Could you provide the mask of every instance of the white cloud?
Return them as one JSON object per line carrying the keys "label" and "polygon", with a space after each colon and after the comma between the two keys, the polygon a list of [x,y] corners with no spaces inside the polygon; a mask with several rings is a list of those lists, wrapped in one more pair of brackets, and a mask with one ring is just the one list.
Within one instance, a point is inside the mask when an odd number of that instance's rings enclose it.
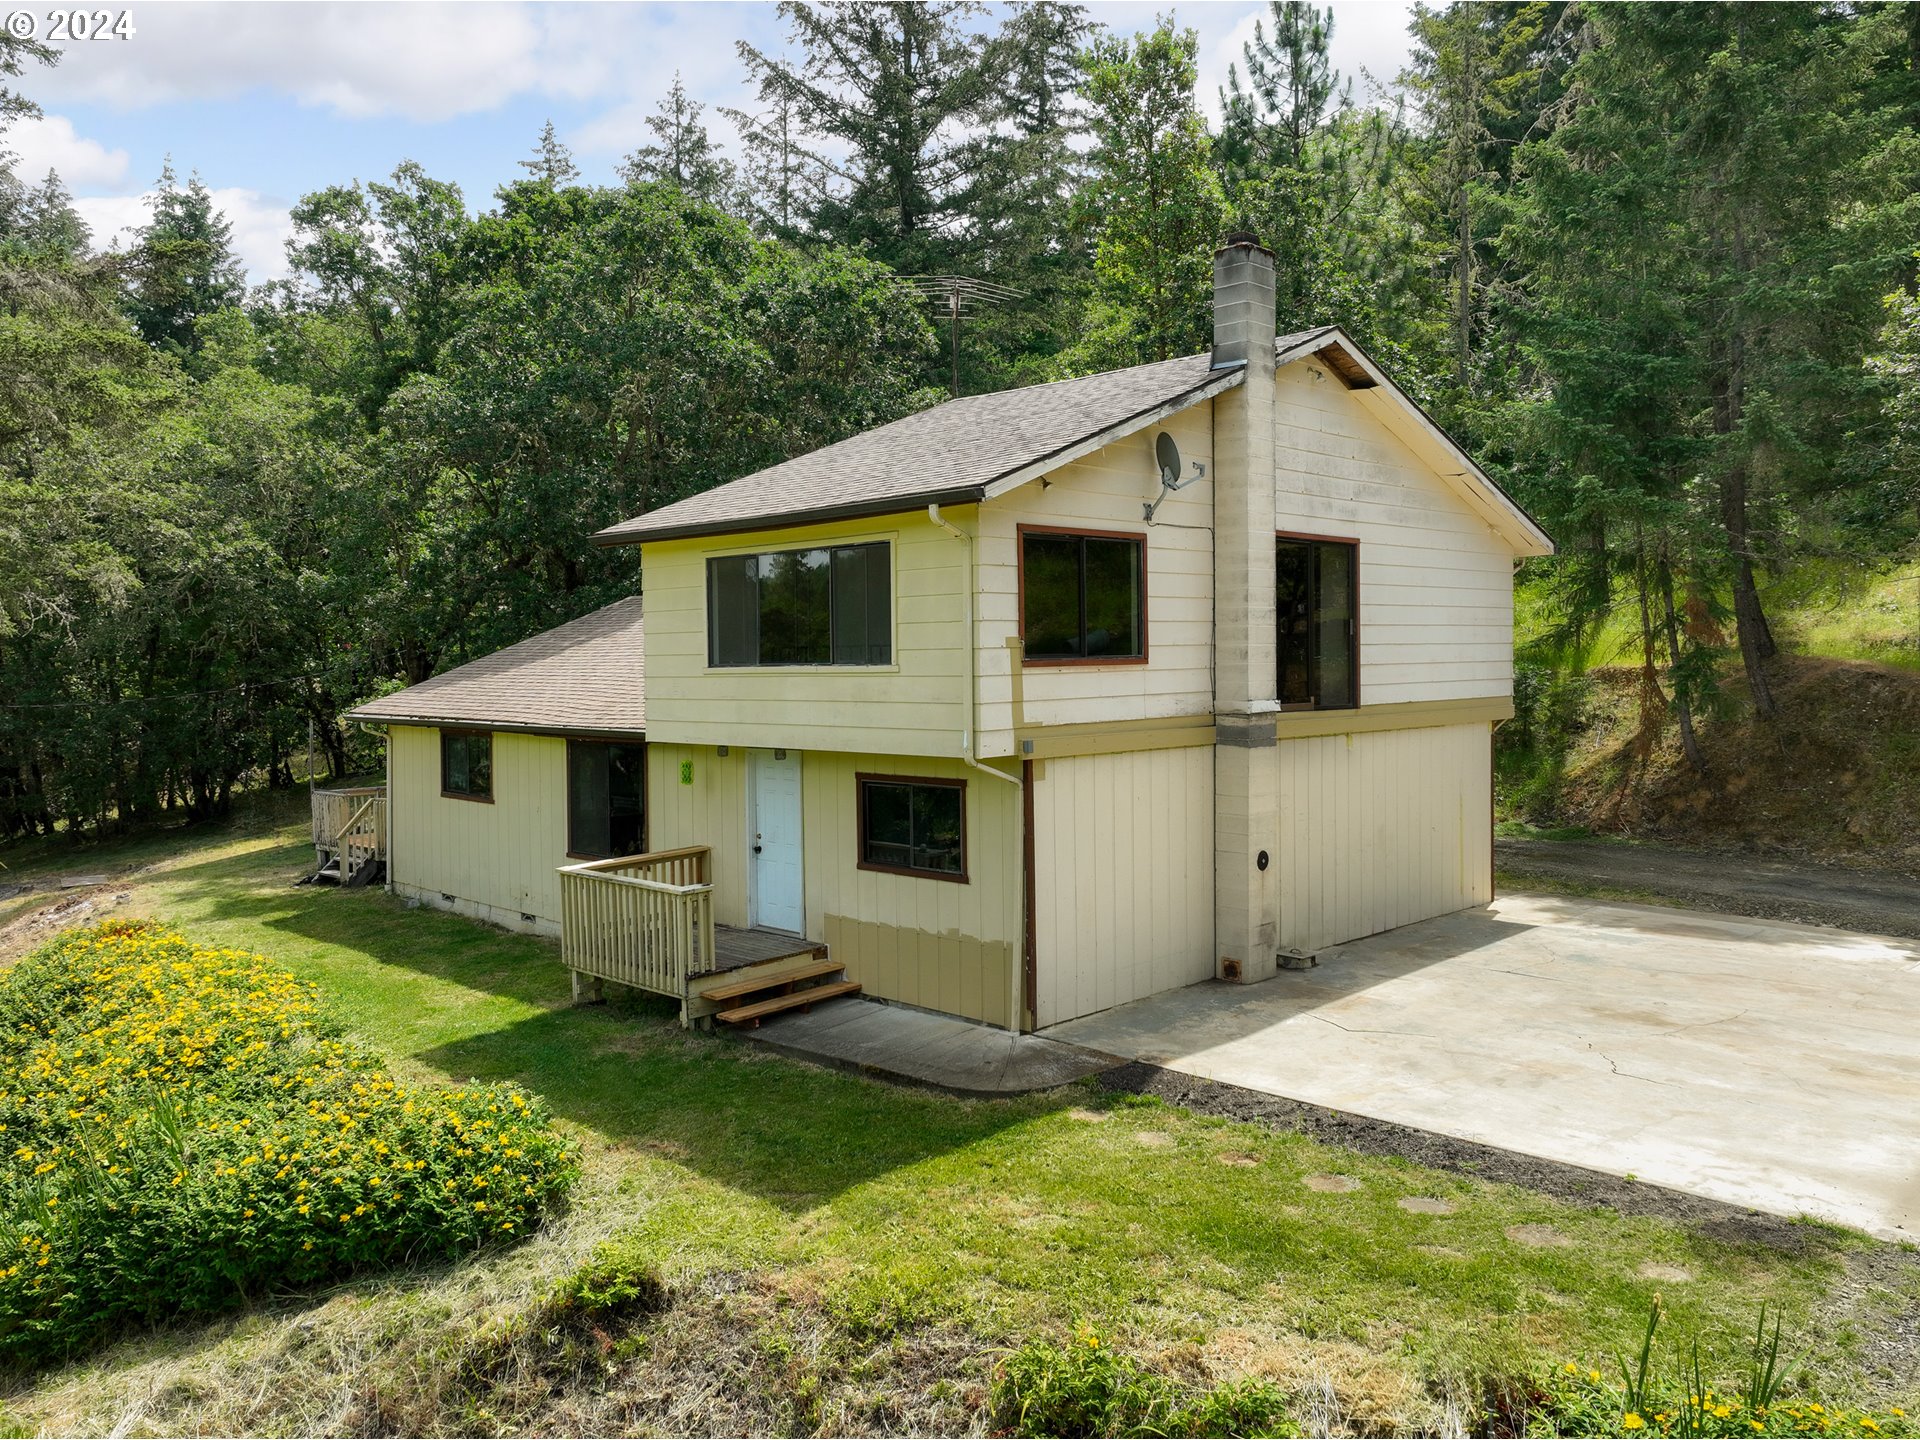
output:
{"label": "white cloud", "polygon": [[[288,271],[284,247],[292,231],[288,203],[243,187],[224,187],[209,191],[216,207],[232,225],[234,250],[244,265],[250,285],[284,277]],[[149,221],[155,196],[152,192],[136,195],[79,197],[74,206],[92,230],[94,246],[104,250],[117,243],[123,249],[132,243],[133,233]]]}
{"label": "white cloud", "polygon": [[739,75],[731,41],[755,20],[740,6],[418,3],[216,4],[195,2],[140,7],[133,39],[67,45],[60,66],[35,78],[35,95],[133,109],[174,101],[227,99],[262,90],[355,120],[391,115],[425,123],[485,112],[526,94],[578,100],[664,94],[673,71],[655,58],[672,54],[696,96],[726,91]]}
{"label": "white cloud", "polygon": [[125,184],[130,159],[126,149],[110,149],[96,141],[77,134],[71,120],[56,114],[17,121],[0,140],[0,146],[17,156],[16,173],[25,180],[36,183],[49,169],[57,171],[69,189],[118,188]]}

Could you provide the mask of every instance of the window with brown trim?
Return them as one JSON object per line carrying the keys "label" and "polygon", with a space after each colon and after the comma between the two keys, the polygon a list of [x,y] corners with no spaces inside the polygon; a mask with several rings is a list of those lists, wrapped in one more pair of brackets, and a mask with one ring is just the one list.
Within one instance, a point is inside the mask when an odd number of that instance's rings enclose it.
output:
{"label": "window with brown trim", "polygon": [[857,774],[859,868],[963,882],[967,881],[965,802],[966,782],[961,780]]}
{"label": "window with brown trim", "polygon": [[1350,709],[1358,704],[1358,546],[1353,542],[1282,536],[1276,543],[1278,696],[1285,708]]}
{"label": "window with brown trim", "polygon": [[492,797],[491,731],[444,730],[440,730],[441,767],[441,793],[448,797],[490,801]]}
{"label": "window with brown trim", "polygon": [[708,559],[709,664],[714,667],[887,665],[892,662],[890,545],[884,541],[715,557]]}
{"label": "window with brown trim", "polygon": [[568,854],[584,858],[607,858],[639,854],[645,850],[646,753],[644,744],[571,739],[567,741],[568,781]]}
{"label": "window with brown trim", "polygon": [[1020,588],[1023,653],[1027,663],[1106,663],[1143,661],[1147,654],[1145,537],[1122,533],[1076,532],[1020,527]]}

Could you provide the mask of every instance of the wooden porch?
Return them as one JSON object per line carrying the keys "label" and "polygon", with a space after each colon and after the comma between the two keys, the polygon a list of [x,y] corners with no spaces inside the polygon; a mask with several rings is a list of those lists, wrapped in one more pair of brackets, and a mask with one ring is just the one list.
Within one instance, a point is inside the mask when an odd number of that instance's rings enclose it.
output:
{"label": "wooden porch", "polygon": [[384,785],[311,790],[311,832],[316,854],[316,871],[303,882],[358,887],[383,879],[388,861],[387,791]]}
{"label": "wooden porch", "polygon": [[846,981],[822,944],[779,931],[716,925],[710,847],[695,846],[560,867],[562,958],[570,973],[576,1003],[600,999],[606,982],[679,1000],[684,1025],[716,1019],[733,1024],[756,1024],[762,1016],[860,990],[858,983]]}

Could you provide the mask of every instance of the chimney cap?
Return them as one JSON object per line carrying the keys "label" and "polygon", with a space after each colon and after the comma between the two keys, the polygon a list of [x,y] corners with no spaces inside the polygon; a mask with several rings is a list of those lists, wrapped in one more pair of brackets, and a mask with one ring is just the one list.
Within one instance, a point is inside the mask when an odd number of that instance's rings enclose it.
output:
{"label": "chimney cap", "polygon": [[1237,230],[1227,234],[1221,248],[1228,249],[1242,246],[1266,250],[1256,233],[1245,230]]}

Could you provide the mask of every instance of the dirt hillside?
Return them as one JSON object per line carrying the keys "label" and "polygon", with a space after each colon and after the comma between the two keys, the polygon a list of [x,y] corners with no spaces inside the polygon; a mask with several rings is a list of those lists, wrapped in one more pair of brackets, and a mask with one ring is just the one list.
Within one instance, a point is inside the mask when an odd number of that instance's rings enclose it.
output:
{"label": "dirt hillside", "polygon": [[1781,713],[1774,723],[1759,722],[1749,712],[1743,687],[1729,698],[1728,715],[1702,720],[1700,734],[1709,772],[1702,777],[1687,764],[1671,721],[1649,736],[1638,728],[1637,672],[1620,666],[1594,671],[1549,818],[1554,823],[1705,847],[1780,855],[1920,876],[1920,674],[1871,662],[1782,657],[1770,672]]}

